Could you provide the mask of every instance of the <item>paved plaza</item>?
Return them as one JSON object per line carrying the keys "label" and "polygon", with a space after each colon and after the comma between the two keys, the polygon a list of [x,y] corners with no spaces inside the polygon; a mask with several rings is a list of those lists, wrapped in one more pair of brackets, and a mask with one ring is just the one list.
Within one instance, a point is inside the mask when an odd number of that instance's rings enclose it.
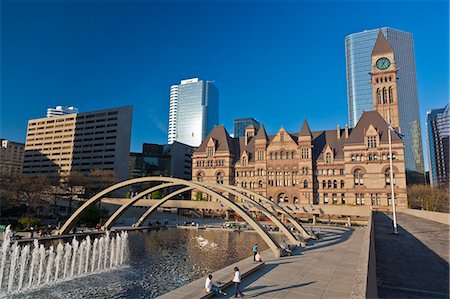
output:
{"label": "paved plaza", "polygon": [[[321,238],[317,241],[311,241],[307,248],[296,250],[294,256],[279,258],[274,258],[271,249],[263,252],[264,267],[251,274],[243,279],[242,288],[246,298],[349,298],[351,294],[363,241],[364,234],[367,228],[363,227],[346,228],[342,227],[322,226],[321,231]],[[174,292],[161,296],[161,298],[185,298],[186,294],[196,289],[202,290],[206,279],[202,278],[187,285]],[[233,297],[233,287],[226,289],[228,299]],[[253,263],[251,257],[240,263]],[[230,280],[233,273],[230,267]],[[219,273],[213,274],[218,277]],[[222,270],[218,271],[222,274]]]}
{"label": "paved plaza", "polygon": [[374,213],[378,291],[379,298],[449,298],[449,226],[447,225],[405,214],[398,213],[399,235],[392,235],[392,221],[391,216],[384,213]]}

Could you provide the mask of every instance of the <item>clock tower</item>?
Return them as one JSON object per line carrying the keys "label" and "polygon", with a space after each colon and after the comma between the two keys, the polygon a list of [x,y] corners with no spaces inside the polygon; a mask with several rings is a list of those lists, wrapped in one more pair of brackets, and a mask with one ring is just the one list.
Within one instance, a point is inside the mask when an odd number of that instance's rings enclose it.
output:
{"label": "clock tower", "polygon": [[388,114],[390,114],[390,121],[393,128],[400,130],[399,114],[398,107],[397,74],[398,69],[396,67],[394,59],[394,50],[380,30],[371,55],[372,63],[371,79],[372,89],[372,95],[374,110],[376,111],[389,123]]}

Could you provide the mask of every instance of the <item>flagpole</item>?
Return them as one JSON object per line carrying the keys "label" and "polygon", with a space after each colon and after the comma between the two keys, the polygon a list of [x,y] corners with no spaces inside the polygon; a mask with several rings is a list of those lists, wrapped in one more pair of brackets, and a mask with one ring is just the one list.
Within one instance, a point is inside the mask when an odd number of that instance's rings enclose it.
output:
{"label": "flagpole", "polygon": [[398,234],[397,224],[396,213],[396,205],[395,201],[394,184],[393,168],[392,155],[391,131],[392,125],[391,127],[390,110],[390,104],[388,107],[388,118],[389,126],[388,131],[389,151],[390,171],[390,176],[391,196],[392,205],[393,217],[393,227],[394,231],[393,232],[394,234]]}

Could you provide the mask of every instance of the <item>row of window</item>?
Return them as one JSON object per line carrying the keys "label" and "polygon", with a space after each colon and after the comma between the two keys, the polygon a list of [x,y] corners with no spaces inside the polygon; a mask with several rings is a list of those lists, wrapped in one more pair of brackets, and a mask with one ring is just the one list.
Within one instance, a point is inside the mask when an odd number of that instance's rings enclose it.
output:
{"label": "row of window", "polygon": [[[367,159],[370,161],[377,161],[378,159],[378,154],[376,153],[371,153],[367,154],[362,154],[351,155],[351,160],[352,162],[359,161],[365,161],[367,155]],[[382,153],[381,155],[381,159],[384,160],[389,160],[390,157],[388,153]],[[392,155],[392,160],[394,160],[396,159],[396,155],[394,152]]]}
{"label": "row of window", "polygon": [[[223,160],[208,160],[207,159],[206,164],[208,167],[217,166],[223,166],[225,165],[225,161]],[[197,167],[204,167],[205,165],[205,160],[201,160],[196,162]]]}
{"label": "row of window", "polygon": [[376,93],[377,103],[379,104],[384,103],[382,104],[393,103],[394,100],[393,95],[393,90],[391,86],[387,89],[385,87],[381,88],[383,89],[377,88]]}
{"label": "row of window", "polygon": [[329,175],[327,176],[336,175],[344,175],[344,169],[323,169],[319,170],[316,170],[316,175],[325,175],[323,176]]}

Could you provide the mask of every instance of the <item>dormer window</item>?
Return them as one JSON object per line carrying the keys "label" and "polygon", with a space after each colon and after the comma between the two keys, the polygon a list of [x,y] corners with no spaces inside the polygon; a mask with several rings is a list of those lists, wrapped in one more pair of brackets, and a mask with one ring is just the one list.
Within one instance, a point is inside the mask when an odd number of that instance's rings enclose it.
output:
{"label": "dormer window", "polygon": [[377,136],[367,136],[367,147],[370,148],[376,148],[377,146]]}
{"label": "dormer window", "polygon": [[331,153],[326,153],[325,162],[327,164],[331,164],[332,162],[332,160]]}
{"label": "dormer window", "polygon": [[207,149],[207,155],[208,157],[212,157],[214,154],[214,147],[212,146],[208,146]]}

